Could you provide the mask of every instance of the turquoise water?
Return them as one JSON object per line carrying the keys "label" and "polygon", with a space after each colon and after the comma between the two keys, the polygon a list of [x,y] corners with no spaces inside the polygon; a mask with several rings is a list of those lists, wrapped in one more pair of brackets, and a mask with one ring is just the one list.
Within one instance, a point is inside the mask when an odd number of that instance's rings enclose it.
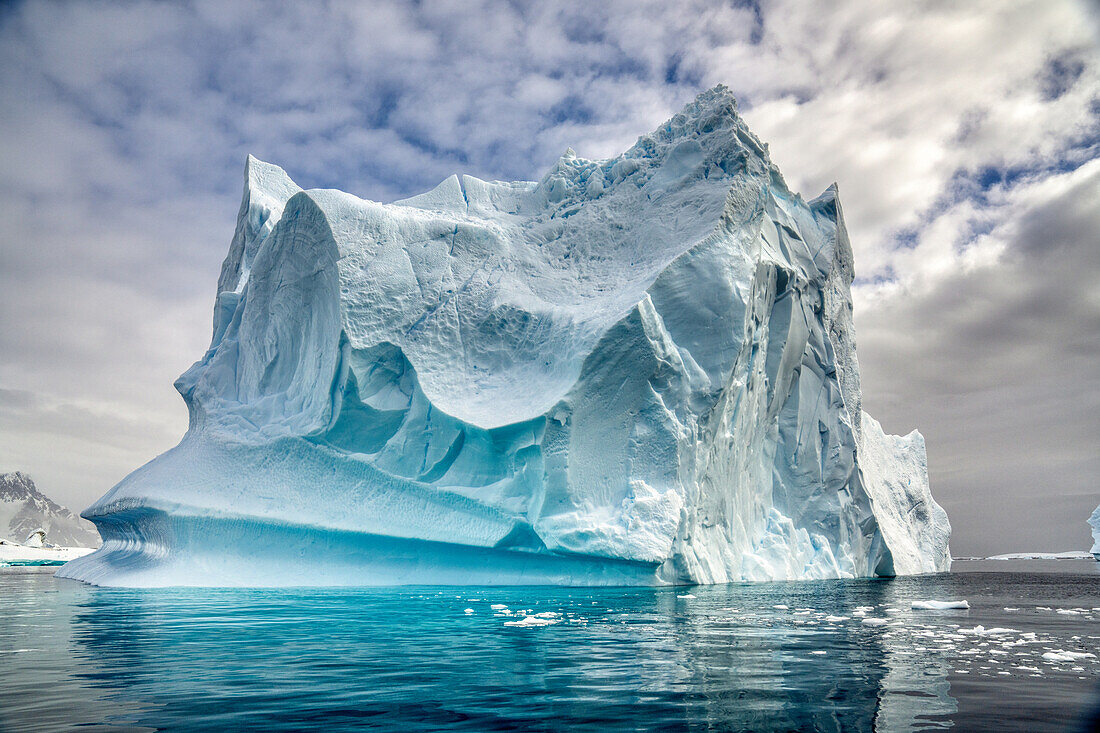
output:
{"label": "turquoise water", "polygon": [[[780,583],[677,589],[439,588],[228,590],[196,589],[106,590],[53,578],[47,568],[8,568],[0,572],[0,729],[16,731],[105,730],[667,730],[943,730],[1071,730],[1098,696],[1100,662],[1100,645],[1100,563],[1061,561],[1045,565],[959,563],[954,574],[890,580]],[[910,611],[911,599],[967,598],[970,611]],[[530,627],[520,611],[543,615]]]}

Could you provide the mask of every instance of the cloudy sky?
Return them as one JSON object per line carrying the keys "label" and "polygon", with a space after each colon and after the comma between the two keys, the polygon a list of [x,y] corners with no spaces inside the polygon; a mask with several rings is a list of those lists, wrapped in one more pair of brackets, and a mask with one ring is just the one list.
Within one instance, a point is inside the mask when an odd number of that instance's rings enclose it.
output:
{"label": "cloudy sky", "polygon": [[766,141],[791,186],[810,197],[838,181],[857,258],[856,320],[866,408],[895,433],[919,427],[927,439],[933,491],[952,517],[955,554],[1087,548],[1085,519],[1100,499],[1100,18],[1090,4],[1067,0],[882,3],[872,0],[828,3],[596,2],[246,3],[217,0],[193,3],[7,3],[0,11],[0,470],[24,469],[55,499],[80,510],[134,468],[173,445],[186,429],[186,409],[170,384],[207,346],[216,277],[232,234],[247,152],[280,165],[303,187],[336,187],[382,202],[418,193],[456,171],[491,179],[537,179],[568,145],[590,159],[618,154],[704,89],[721,81],[734,89],[749,125]]}

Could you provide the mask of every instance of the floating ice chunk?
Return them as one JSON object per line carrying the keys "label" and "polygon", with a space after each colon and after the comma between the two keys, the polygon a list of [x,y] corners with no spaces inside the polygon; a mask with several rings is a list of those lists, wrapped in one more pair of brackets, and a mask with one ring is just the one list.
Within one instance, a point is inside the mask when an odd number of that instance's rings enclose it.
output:
{"label": "floating ice chunk", "polygon": [[1068,651],[1062,650],[1054,650],[1042,654],[1042,658],[1049,661],[1060,662],[1073,662],[1081,659],[1094,658],[1097,656],[1093,653]]}
{"label": "floating ice chunk", "polygon": [[927,600],[916,600],[911,603],[911,608],[915,610],[939,610],[968,609],[970,608],[968,601],[964,600],[951,600],[947,601]]}
{"label": "floating ice chunk", "polygon": [[490,608],[493,610],[507,610],[508,606],[504,604],[491,604]]}
{"label": "floating ice chunk", "polygon": [[820,650],[816,650],[818,651],[813,651],[809,653],[812,655],[826,655],[827,653],[826,651]]}
{"label": "floating ice chunk", "polygon": [[837,623],[845,621],[850,620],[850,616],[844,616],[830,615],[825,618],[825,622],[833,623]]}
{"label": "floating ice chunk", "polygon": [[777,610],[788,610],[789,607],[786,605],[774,605],[773,608]]}
{"label": "floating ice chunk", "polygon": [[988,629],[981,625],[978,625],[970,629],[962,628],[958,630],[960,634],[972,635],[981,637],[1020,633],[1019,630],[1001,627],[996,627]]}
{"label": "floating ice chunk", "polygon": [[475,614],[475,610],[472,608],[467,608],[465,609],[464,610],[464,614],[469,615]]}
{"label": "floating ice chunk", "polygon": [[888,619],[884,618],[869,617],[862,619],[862,624],[870,626],[882,626],[888,624]]}
{"label": "floating ice chunk", "polygon": [[689,594],[679,594],[678,593],[677,598],[682,599],[693,599],[697,597],[693,594],[687,593]]}
{"label": "floating ice chunk", "polygon": [[536,627],[547,626],[559,623],[561,618],[545,618],[538,615],[529,615],[517,620],[504,622],[504,626],[525,627]]}
{"label": "floating ice chunk", "polygon": [[1081,613],[1080,611],[1072,609],[1057,609],[1056,612],[1057,614],[1066,615],[1080,615]]}

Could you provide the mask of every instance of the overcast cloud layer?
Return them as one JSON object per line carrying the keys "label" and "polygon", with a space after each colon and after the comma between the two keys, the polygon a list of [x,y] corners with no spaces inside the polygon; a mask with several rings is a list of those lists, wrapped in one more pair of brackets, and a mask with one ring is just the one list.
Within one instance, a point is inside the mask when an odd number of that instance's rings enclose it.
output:
{"label": "overcast cloud layer", "polygon": [[856,318],[866,408],[895,433],[919,426],[927,440],[933,491],[952,517],[955,554],[1086,548],[1086,516],[1100,501],[1100,55],[1100,24],[1090,6],[1078,2],[800,3],[556,3],[461,2],[256,4],[218,1],[187,4],[14,4],[0,8],[0,468],[28,470],[47,494],[80,510],[134,468],[175,443],[186,429],[186,410],[170,384],[208,345],[214,286],[233,228],[246,152],[281,165],[303,187],[336,187],[383,202],[423,191],[455,171],[492,179],[538,179],[568,145],[589,158],[617,155],[708,86],[721,82],[735,90],[748,123],[766,141],[792,187],[812,197],[837,180],[857,258]]}

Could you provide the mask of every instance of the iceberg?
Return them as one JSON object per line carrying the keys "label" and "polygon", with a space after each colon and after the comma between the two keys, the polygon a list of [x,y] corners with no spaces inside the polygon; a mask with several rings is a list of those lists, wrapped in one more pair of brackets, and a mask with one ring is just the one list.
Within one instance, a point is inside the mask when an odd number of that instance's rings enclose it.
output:
{"label": "iceberg", "polygon": [[49,541],[45,530],[38,528],[31,533],[22,544],[0,538],[0,568],[27,566],[46,566],[61,565],[70,560],[92,552],[92,548],[82,547],[61,547]]}
{"label": "iceberg", "polygon": [[1036,552],[1008,553],[982,558],[974,558],[980,560],[998,561],[1029,560],[1089,560],[1093,559],[1093,553],[1082,551],[1066,551],[1064,552]]}
{"label": "iceberg", "polygon": [[24,545],[6,541],[0,541],[0,568],[31,566],[47,566],[62,565],[71,560],[93,552],[92,548],[80,547],[62,547],[55,545]]}
{"label": "iceberg", "polygon": [[175,384],[189,408],[189,429],[180,444],[130,475],[84,512],[104,536],[102,548],[65,566],[58,575],[106,585],[574,584],[643,585],[876,576],[943,571],[950,565],[948,517],[929,494],[924,438],[887,436],[862,410],[852,313],[853,257],[835,184],[810,202],[790,190],[762,142],[744,125],[730,90],[719,85],[616,158],[590,161],[568,150],[538,182],[499,182],[452,176],[427,193],[384,205],[335,190],[301,190],[282,169],[249,156],[238,223],[218,283],[210,348]]}
{"label": "iceberg", "polygon": [[1100,506],[1098,506],[1091,515],[1088,521],[1091,529],[1094,542],[1090,552],[1096,560],[1100,561]]}

